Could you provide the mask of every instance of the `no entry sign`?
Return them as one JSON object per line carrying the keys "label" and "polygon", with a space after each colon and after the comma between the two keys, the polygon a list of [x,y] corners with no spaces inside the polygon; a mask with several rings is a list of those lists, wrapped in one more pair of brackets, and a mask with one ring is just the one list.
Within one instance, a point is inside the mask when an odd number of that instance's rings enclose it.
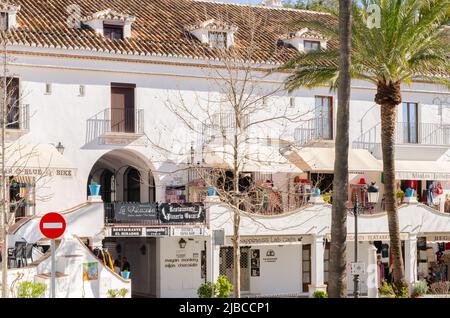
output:
{"label": "no entry sign", "polygon": [[42,234],[46,237],[50,239],[54,239],[60,237],[64,232],[66,228],[66,224],[65,220],[62,215],[61,215],[57,213],[48,213],[41,218],[40,225],[40,230]]}

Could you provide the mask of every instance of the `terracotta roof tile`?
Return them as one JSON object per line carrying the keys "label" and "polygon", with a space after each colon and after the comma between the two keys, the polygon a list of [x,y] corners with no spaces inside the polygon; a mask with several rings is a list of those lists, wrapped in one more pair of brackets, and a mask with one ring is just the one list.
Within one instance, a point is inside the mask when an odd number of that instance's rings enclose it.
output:
{"label": "terracotta roof tile", "polygon": [[[11,42],[17,45],[21,45],[51,48],[62,48],[74,50],[86,50],[121,54],[171,56],[213,59],[219,57],[218,51],[199,41],[187,32],[186,28],[197,25],[213,19],[231,27],[236,27],[235,38],[235,50],[242,50],[249,42],[248,37],[250,26],[246,18],[248,14],[246,10],[251,10],[262,22],[255,37],[258,49],[253,55],[252,61],[263,63],[282,63],[295,54],[296,49],[277,45],[278,40],[285,34],[296,31],[291,26],[294,21],[320,20],[327,23],[337,23],[330,15],[308,11],[240,5],[188,0],[17,0],[13,3],[22,6],[17,18],[20,26],[11,33]],[[77,29],[71,28],[67,22],[69,14],[66,8],[77,3],[81,9],[81,16],[87,18],[102,11],[104,16],[112,16],[125,19],[132,17],[136,18],[132,25],[132,37],[125,40],[109,40],[87,27]],[[328,45],[337,45],[335,42]]]}

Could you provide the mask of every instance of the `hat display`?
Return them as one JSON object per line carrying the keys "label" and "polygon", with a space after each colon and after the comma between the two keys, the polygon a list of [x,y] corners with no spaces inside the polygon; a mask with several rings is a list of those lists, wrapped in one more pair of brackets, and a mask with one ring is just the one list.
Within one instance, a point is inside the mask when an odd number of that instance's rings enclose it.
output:
{"label": "hat display", "polygon": [[358,184],[363,185],[367,184],[365,178],[360,178],[359,182],[358,183]]}

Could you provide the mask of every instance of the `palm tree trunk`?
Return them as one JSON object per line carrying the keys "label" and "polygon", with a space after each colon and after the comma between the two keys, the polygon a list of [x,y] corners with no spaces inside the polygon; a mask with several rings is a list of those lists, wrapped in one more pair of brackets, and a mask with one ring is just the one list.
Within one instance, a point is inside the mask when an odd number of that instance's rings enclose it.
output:
{"label": "palm tree trunk", "polygon": [[393,260],[393,277],[394,283],[398,290],[406,286],[403,260],[401,250],[401,243],[399,229],[398,209],[395,194],[395,140],[396,118],[396,103],[383,103],[381,106],[381,137],[383,157],[384,185],[384,193],[385,203],[388,219],[388,223],[390,239],[390,250]]}
{"label": "palm tree trunk", "polygon": [[330,264],[329,290],[329,296],[333,298],[343,298],[347,297],[346,247],[347,229],[347,211],[346,204],[348,197],[348,160],[349,138],[349,108],[351,79],[350,75],[351,51],[351,0],[339,0],[339,7],[340,49],[340,63],[338,97],[337,128],[335,148],[335,159],[333,189],[332,222],[331,227]]}

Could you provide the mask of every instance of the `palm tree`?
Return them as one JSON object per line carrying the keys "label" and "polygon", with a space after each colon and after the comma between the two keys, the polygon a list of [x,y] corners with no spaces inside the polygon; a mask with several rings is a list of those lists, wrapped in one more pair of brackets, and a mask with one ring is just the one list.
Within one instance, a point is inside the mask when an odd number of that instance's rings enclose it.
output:
{"label": "palm tree", "polygon": [[[394,264],[393,273],[394,283],[398,291],[407,285],[405,281],[397,209],[394,190],[395,176],[394,146],[396,125],[396,108],[402,101],[401,84],[410,84],[415,80],[421,80],[450,87],[450,44],[446,35],[446,27],[449,23],[450,0],[364,0],[362,4],[354,4],[352,8],[352,35],[351,74],[352,78],[365,80],[375,85],[377,89],[374,101],[381,107],[382,146],[386,209],[388,216],[388,225],[390,236],[390,246]],[[330,45],[329,49],[299,54],[287,62],[281,69],[289,70],[293,72],[286,80],[285,85],[288,90],[293,90],[299,87],[315,87],[320,85],[329,84],[334,88],[338,86],[339,70],[339,50],[337,45]],[[339,31],[337,25],[326,25],[320,22],[305,22],[299,21],[299,25],[308,26],[333,40],[338,39]],[[369,5],[379,7],[379,24],[374,27],[367,19],[372,13],[368,10]]]}
{"label": "palm tree", "polygon": [[346,257],[347,217],[347,212],[346,203],[348,195],[348,160],[349,138],[349,110],[351,78],[350,68],[351,62],[351,26],[352,0],[339,0],[339,19],[340,39],[339,83],[338,90],[338,106],[337,123],[336,144],[333,189],[333,199],[331,233],[330,260],[329,295],[333,298],[343,298],[347,295],[346,262]]}

